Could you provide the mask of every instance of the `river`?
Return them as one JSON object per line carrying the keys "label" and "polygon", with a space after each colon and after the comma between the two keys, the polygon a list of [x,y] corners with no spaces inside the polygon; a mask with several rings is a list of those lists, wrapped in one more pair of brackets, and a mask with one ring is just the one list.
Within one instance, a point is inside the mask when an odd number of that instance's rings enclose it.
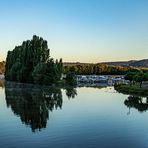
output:
{"label": "river", "polygon": [[1,82],[0,93],[0,148],[76,148],[147,148],[148,146],[148,99],[144,98],[126,95],[116,92],[113,87],[79,87],[75,88],[71,87],[61,88],[40,87],[19,85],[8,85],[4,86]]}

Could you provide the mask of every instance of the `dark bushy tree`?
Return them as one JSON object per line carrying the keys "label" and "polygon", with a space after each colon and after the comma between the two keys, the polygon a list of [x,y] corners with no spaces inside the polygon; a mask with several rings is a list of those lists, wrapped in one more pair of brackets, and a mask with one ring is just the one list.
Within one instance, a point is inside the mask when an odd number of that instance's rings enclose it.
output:
{"label": "dark bushy tree", "polygon": [[6,60],[6,65],[5,78],[6,80],[15,81],[26,83],[30,83],[45,84],[54,83],[59,80],[60,80],[63,69],[63,65],[62,60],[61,58],[60,61],[53,62],[55,61],[49,57],[49,51],[47,43],[47,41],[42,38],[37,37],[39,36],[34,35],[32,39],[33,40],[28,40],[23,42],[21,46],[17,46],[13,51],[8,51],[7,57]]}

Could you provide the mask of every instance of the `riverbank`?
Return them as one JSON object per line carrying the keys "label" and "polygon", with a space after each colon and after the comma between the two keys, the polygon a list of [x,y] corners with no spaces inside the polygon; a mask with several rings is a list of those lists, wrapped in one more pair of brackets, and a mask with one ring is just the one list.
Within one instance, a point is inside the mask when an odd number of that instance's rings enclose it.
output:
{"label": "riverbank", "polygon": [[12,81],[5,81],[5,86],[8,88],[14,88],[19,89],[20,87],[20,89],[24,88],[35,89],[43,89],[41,88],[46,89],[56,88],[54,87],[59,88],[64,88],[62,89],[70,88],[70,87],[74,88],[77,86],[75,85],[71,85],[65,82],[66,81],[61,81],[57,83],[47,85],[43,85],[30,83],[23,83]]}
{"label": "riverbank", "polygon": [[141,88],[138,86],[137,85],[131,86],[128,84],[117,84],[115,85],[114,86],[115,90],[119,92],[120,93],[131,95],[146,96],[148,96],[148,87],[143,87]]}
{"label": "riverbank", "polygon": [[22,83],[9,81],[5,81],[5,85],[4,83],[4,79],[3,81],[1,80],[0,79],[0,84],[3,84],[4,87],[4,84],[7,88],[14,89],[21,89],[25,88],[34,89],[46,89],[57,88],[61,89],[74,88],[85,87],[100,88],[104,88],[109,86],[111,86],[106,83],[94,83],[96,84],[88,83],[79,83],[76,85],[70,85],[66,83],[59,83],[51,85],[42,85],[36,84],[26,83]]}

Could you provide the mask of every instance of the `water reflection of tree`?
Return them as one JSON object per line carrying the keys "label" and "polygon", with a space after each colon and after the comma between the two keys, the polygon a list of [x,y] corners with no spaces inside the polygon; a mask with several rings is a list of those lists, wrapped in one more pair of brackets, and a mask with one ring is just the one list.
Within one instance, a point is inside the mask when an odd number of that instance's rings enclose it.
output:
{"label": "water reflection of tree", "polygon": [[72,87],[66,87],[65,90],[66,94],[69,99],[71,98],[75,98],[76,94],[77,96],[77,92],[76,88]]}
{"label": "water reflection of tree", "polygon": [[148,110],[148,96],[146,99],[145,97],[146,101],[144,103],[144,98],[143,97],[133,96],[129,96],[124,102],[124,103],[128,108],[129,106],[129,111],[128,115],[130,112],[130,108],[134,108],[138,110],[139,112],[143,112]]}
{"label": "water reflection of tree", "polygon": [[[49,113],[56,109],[62,109],[62,107],[63,101],[61,88],[55,87],[48,87],[48,88],[37,86],[34,87],[34,85],[28,86],[21,84],[10,83],[6,83],[5,90],[6,97],[6,101],[7,107],[10,107],[14,113],[15,115],[19,116],[22,122],[23,123],[31,127],[32,131],[35,132],[39,130],[39,132],[42,128],[46,128],[47,122],[47,121],[49,118]],[[65,87],[67,88],[63,88],[66,90],[66,94],[68,98],[74,98],[77,94],[76,89],[72,87]]]}
{"label": "water reflection of tree", "polygon": [[47,121],[49,117],[49,111],[53,111],[53,110],[58,108],[62,108],[62,102],[63,102],[62,98],[62,94],[61,89],[24,89],[17,89],[7,88],[7,86],[5,90],[6,94],[6,102],[8,107],[11,107],[12,111],[18,116],[20,116],[21,121],[27,125],[29,125],[34,133],[37,130],[39,130],[46,127]]}
{"label": "water reflection of tree", "polygon": [[[55,87],[43,87],[31,85],[32,84],[29,85],[7,82],[5,87],[6,101],[7,106],[10,107],[14,114],[20,117],[21,121],[32,129],[33,132],[39,131],[43,128],[46,128],[47,122],[50,117],[49,115],[53,110],[58,109],[62,109],[63,100],[61,88]],[[63,90],[64,89],[66,94],[69,99],[71,98],[75,98],[77,94],[77,89],[71,86],[64,86]]]}

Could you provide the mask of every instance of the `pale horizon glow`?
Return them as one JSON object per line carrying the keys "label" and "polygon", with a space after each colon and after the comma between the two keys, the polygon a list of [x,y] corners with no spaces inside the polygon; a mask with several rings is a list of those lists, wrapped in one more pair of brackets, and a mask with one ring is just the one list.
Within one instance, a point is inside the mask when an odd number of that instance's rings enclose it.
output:
{"label": "pale horizon glow", "polygon": [[48,41],[48,46],[51,51],[51,57],[59,59],[62,58],[64,62],[83,62],[87,63],[89,62],[93,63],[111,61],[122,61],[148,59],[148,0],[76,0],[20,0],[6,0],[0,2],[0,28],[1,32],[0,41],[0,61],[5,60],[8,50],[13,50],[15,46],[21,45],[21,43],[25,40],[31,39],[33,35],[39,36]]}

